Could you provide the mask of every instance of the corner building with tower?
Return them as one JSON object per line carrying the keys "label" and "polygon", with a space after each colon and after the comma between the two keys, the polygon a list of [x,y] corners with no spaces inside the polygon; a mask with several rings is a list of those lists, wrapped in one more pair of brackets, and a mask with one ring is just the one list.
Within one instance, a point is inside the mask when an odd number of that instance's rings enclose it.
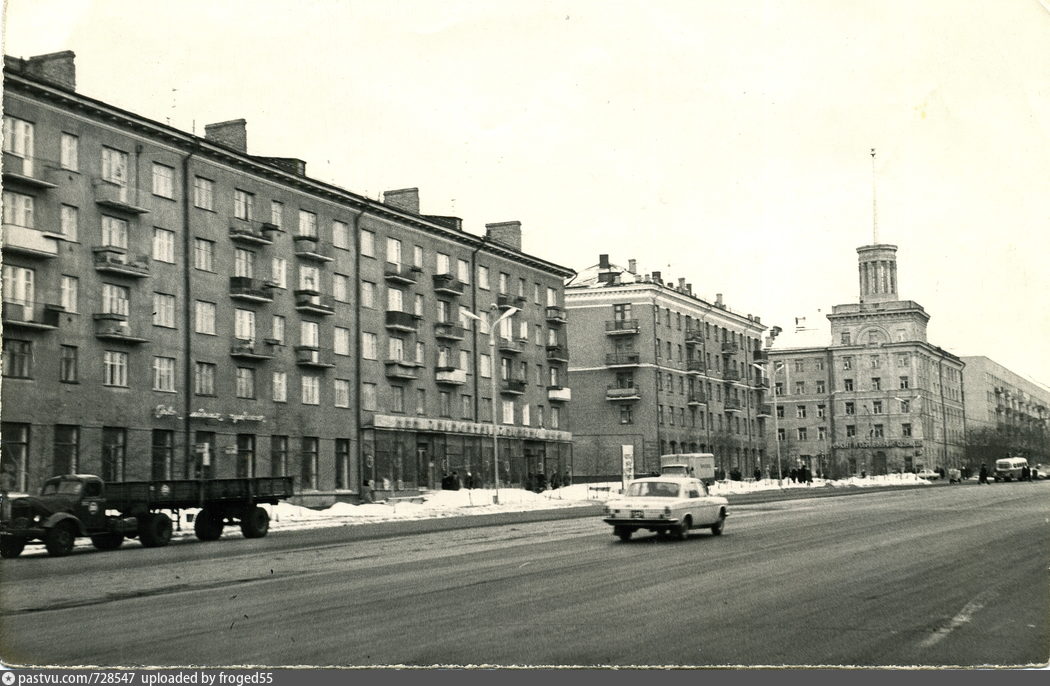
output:
{"label": "corner building with tower", "polygon": [[[316,504],[354,498],[366,478],[390,491],[432,488],[445,470],[471,471],[493,482],[490,374],[499,374],[497,402],[502,483],[520,481],[529,469],[571,470],[571,435],[567,429],[567,338],[562,283],[573,271],[522,252],[520,223],[489,224],[484,238],[464,231],[459,218],[421,214],[417,189],[390,191],[382,203],[307,176],[302,159],[249,155],[245,120],[208,125],[202,138],[77,93],[71,51],[25,59],[5,58],[3,173],[3,487],[30,492],[55,473],[96,473],[108,480],[276,475],[293,475],[301,502]],[[518,308],[498,332],[498,359],[489,357],[489,338],[466,313]]]}

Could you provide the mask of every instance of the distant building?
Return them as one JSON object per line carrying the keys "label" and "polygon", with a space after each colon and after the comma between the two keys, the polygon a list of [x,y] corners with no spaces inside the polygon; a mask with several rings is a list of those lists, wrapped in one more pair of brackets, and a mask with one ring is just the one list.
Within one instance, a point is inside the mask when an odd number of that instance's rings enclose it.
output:
{"label": "distant building", "polygon": [[767,422],[769,431],[777,430],[783,471],[802,465],[835,476],[862,473],[875,474],[962,465],[964,436],[963,360],[926,340],[927,312],[915,301],[897,299],[896,245],[877,244],[858,247],[860,303],[836,305],[828,316],[832,344],[769,350],[769,356],[776,364],[775,380],[776,422]]}
{"label": "distant building", "polygon": [[[975,436],[980,430],[997,431],[1001,433],[995,449],[1035,458],[1045,462],[1050,452],[1050,389],[1020,375],[984,356],[968,356],[962,358],[966,365],[963,378],[966,403],[967,432]],[[981,459],[989,460],[1007,456],[1000,454],[977,455]],[[976,444],[977,453],[982,446]]]}
{"label": "distant building", "polygon": [[[571,466],[571,438],[563,412],[568,392],[549,391],[550,379],[565,379],[567,362],[562,283],[573,271],[522,252],[520,222],[488,224],[485,238],[463,231],[459,218],[421,214],[417,189],[390,190],[382,203],[308,177],[303,160],[249,155],[244,119],[207,125],[201,138],[75,92],[74,53],[65,52],[25,59],[5,58],[3,169],[3,486],[30,491],[53,474],[90,471],[110,480],[267,475],[293,475],[300,495],[319,503],[358,493],[363,479],[390,490],[434,487],[444,470],[473,471],[484,482],[493,482],[491,375],[497,374],[501,482],[522,482],[530,469],[565,470]],[[519,308],[500,330],[497,357],[490,357],[489,336],[465,313],[503,311]]]}
{"label": "distant building", "polygon": [[633,455],[637,473],[659,469],[660,454],[713,451],[719,467],[729,473],[734,467],[749,477],[755,467],[768,468],[763,421],[768,414],[760,372],[753,365],[765,328],[758,317],[733,312],[724,305],[720,294],[713,303],[699,298],[682,278],[676,284],[664,282],[661,272],[638,275],[633,259],[627,269],[613,265],[601,254],[599,264],[580,273],[566,286],[565,303],[570,317],[569,344],[573,352],[568,381],[573,393],[574,465],[577,475],[615,477],[620,473],[624,445]]}

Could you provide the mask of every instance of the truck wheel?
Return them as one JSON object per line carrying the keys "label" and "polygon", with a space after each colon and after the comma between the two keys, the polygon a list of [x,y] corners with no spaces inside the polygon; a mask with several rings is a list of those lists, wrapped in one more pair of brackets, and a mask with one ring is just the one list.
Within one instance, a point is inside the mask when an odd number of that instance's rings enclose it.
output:
{"label": "truck wheel", "polygon": [[631,529],[623,527],[615,527],[614,534],[619,537],[622,542],[626,542],[630,540],[632,536],[633,532]]}
{"label": "truck wheel", "polygon": [[194,531],[197,538],[202,541],[212,541],[217,540],[221,537],[224,527],[224,519],[222,515],[208,508],[204,508],[197,515],[194,522]]}
{"label": "truck wheel", "polygon": [[74,523],[67,521],[63,521],[56,524],[49,529],[45,536],[45,546],[49,555],[57,557],[69,555],[72,552],[77,532]]}
{"label": "truck wheel", "polygon": [[259,506],[253,506],[248,508],[242,516],[240,525],[242,533],[245,538],[260,538],[267,535],[269,524],[269,516],[266,510]]}
{"label": "truck wheel", "polygon": [[722,534],[723,532],[726,519],[726,514],[724,510],[720,511],[718,520],[711,528],[712,534],[717,536]]}
{"label": "truck wheel", "polygon": [[17,558],[22,552],[26,544],[26,540],[22,537],[14,536],[0,536],[0,557],[5,558]]}
{"label": "truck wheel", "polygon": [[139,525],[139,537],[141,542],[144,547],[165,547],[169,542],[172,535],[172,524],[170,519],[165,513],[152,513],[144,516]]}
{"label": "truck wheel", "polygon": [[91,536],[91,542],[96,549],[105,551],[118,549],[122,544],[125,536],[119,532],[108,532],[110,533],[99,534]]}
{"label": "truck wheel", "polygon": [[675,534],[678,539],[682,541],[687,540],[692,522],[690,515],[686,515],[675,530]]}

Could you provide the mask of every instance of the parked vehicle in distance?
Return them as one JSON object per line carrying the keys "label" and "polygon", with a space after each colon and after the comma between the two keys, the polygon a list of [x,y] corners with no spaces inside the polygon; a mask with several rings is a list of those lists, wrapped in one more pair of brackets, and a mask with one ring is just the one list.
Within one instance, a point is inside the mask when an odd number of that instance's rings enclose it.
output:
{"label": "parked vehicle in distance", "polygon": [[681,540],[686,540],[691,529],[709,528],[713,535],[721,535],[728,515],[728,500],[722,496],[711,496],[705,484],[700,479],[672,476],[639,478],[629,484],[623,496],[618,499],[609,501],[604,508],[603,520],[613,526],[613,533],[626,543],[636,531],[643,529],[654,532],[661,536],[673,533]]}
{"label": "parked vehicle in distance", "polygon": [[931,481],[939,479],[941,475],[937,471],[929,469],[924,469],[916,473],[916,477],[923,479]]}
{"label": "parked vehicle in distance", "polygon": [[948,480],[950,484],[962,483],[962,473],[960,469],[956,468],[948,469]]}
{"label": "parked vehicle in distance", "polygon": [[1032,466],[1032,479],[1047,479],[1050,475],[1050,465],[1040,463]]}
{"label": "parked vehicle in distance", "polygon": [[700,479],[708,483],[714,480],[715,474],[715,456],[711,453],[684,453],[664,455],[660,457],[661,475],[668,476],[677,476]]}
{"label": "parked vehicle in distance", "polygon": [[120,547],[125,538],[138,538],[144,547],[164,547],[170,542],[173,522],[167,514],[158,510],[177,511],[188,508],[201,508],[194,519],[194,530],[198,540],[218,540],[226,523],[238,523],[245,538],[260,538],[268,532],[269,516],[259,503],[275,504],[293,494],[293,477],[274,477],[186,480],[168,480],[106,483],[95,475],[72,474],[50,478],[43,485],[39,496],[9,497],[0,493],[0,557],[11,558],[19,556],[28,543],[42,542],[51,556],[63,556],[71,553],[77,536],[89,536],[94,546],[101,550],[112,550]]}
{"label": "parked vehicle in distance", "polygon": [[1022,469],[1028,466],[1027,459],[1022,457],[1009,457],[996,460],[993,478],[995,482],[1004,481],[1021,480]]}

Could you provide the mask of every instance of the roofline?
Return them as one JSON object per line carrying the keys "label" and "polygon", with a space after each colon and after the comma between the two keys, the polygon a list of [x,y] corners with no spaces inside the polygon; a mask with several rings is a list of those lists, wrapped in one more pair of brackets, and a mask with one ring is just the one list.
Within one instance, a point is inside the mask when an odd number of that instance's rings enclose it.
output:
{"label": "roofline", "polygon": [[565,285],[566,307],[570,295],[613,293],[618,289],[643,291],[648,290],[658,290],[662,294],[677,296],[694,301],[706,307],[714,312],[721,312],[739,320],[741,324],[746,324],[762,331],[769,329],[770,327],[749,317],[733,310],[727,306],[719,306],[696,295],[678,291],[654,282],[637,282],[628,284],[610,284],[604,287],[594,287],[579,285]]}
{"label": "roofline", "polygon": [[11,70],[4,64],[4,92],[12,86],[23,89],[27,94],[70,105],[74,108],[96,116],[109,119],[145,134],[161,139],[172,145],[205,153],[220,160],[246,168],[259,174],[318,195],[327,196],[329,200],[354,205],[354,209],[395,220],[429,232],[434,233],[493,254],[521,261],[565,279],[576,274],[574,270],[464,231],[458,232],[426,220],[422,216],[405,212],[340,187],[306,176],[298,176],[273,165],[260,161],[258,157],[235,150],[80,93],[64,89]]}
{"label": "roofline", "polygon": [[[837,350],[862,352],[874,349],[868,346],[857,344],[859,345],[819,346],[811,346],[796,348],[774,348],[766,350],[767,354],[774,355],[784,353],[793,353],[826,352],[830,350]],[[919,346],[933,351],[959,363],[965,368],[966,364],[962,358],[940,347],[930,343],[921,341],[892,341],[878,345],[878,349],[893,346]]]}

